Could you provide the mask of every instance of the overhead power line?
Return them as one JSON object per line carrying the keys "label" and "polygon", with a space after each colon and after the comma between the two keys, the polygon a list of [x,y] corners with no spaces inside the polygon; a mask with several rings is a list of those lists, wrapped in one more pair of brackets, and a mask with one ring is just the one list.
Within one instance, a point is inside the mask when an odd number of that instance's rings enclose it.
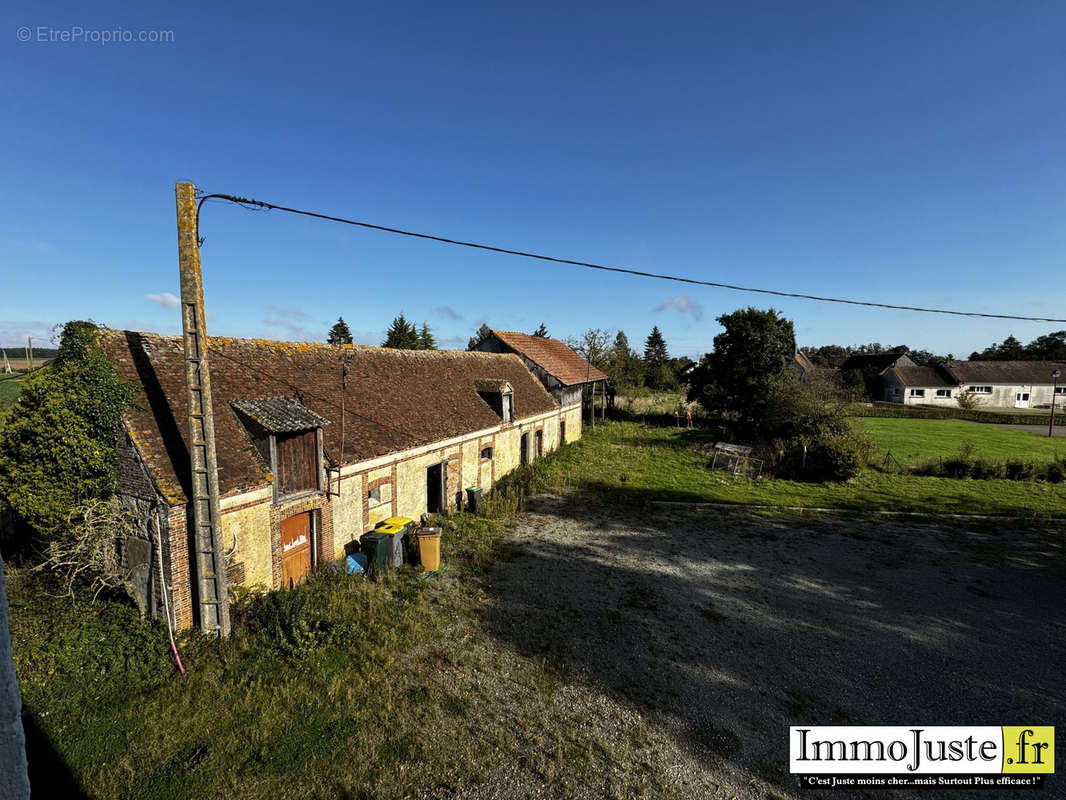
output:
{"label": "overhead power line", "polygon": [[279,211],[415,238],[531,259],[635,276],[736,291],[815,301],[885,309],[958,316],[1039,322],[1066,323],[1066,319],[1038,317],[903,305],[824,296],[780,290],[750,287],[720,282],[695,279],[551,256],[417,232],[329,215],[226,194],[213,193],[201,195],[197,212],[208,199],[220,199],[254,210],[262,209]]}

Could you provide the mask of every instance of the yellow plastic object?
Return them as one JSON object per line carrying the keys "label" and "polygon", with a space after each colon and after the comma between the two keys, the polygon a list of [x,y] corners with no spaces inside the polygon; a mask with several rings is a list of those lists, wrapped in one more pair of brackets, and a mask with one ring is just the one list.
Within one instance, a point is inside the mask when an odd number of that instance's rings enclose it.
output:
{"label": "yellow plastic object", "polygon": [[409,518],[400,516],[396,516],[379,522],[375,527],[374,532],[393,535],[401,533],[414,521]]}
{"label": "yellow plastic object", "polygon": [[427,572],[436,572],[440,567],[440,552],[441,532],[439,528],[424,528],[417,532],[420,559],[423,567]]}

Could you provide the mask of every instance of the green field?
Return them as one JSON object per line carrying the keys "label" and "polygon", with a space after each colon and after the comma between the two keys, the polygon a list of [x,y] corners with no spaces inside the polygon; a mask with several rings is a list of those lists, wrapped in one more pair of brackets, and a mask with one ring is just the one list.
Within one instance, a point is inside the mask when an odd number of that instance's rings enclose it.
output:
{"label": "green field", "polygon": [[943,420],[894,418],[863,418],[855,420],[856,427],[874,441],[879,449],[879,461],[888,450],[900,462],[905,465],[954,456],[967,444],[972,446],[974,457],[995,461],[1011,459],[1039,462],[1053,461],[1066,456],[1066,439],[1045,437],[1033,432],[1000,425],[988,425],[960,420]]}
{"label": "green field", "polygon": [[[642,427],[640,423],[616,422],[598,428],[545,464],[542,480],[547,487],[571,488],[610,498],[614,502],[642,502],[650,500],[671,500],[798,507],[822,507],[864,511],[894,511],[1066,517],[1066,485],[1002,480],[960,480],[884,473],[871,468],[846,483],[810,483],[770,479],[756,481],[705,468],[709,459],[696,448],[710,439],[700,431]],[[1022,432],[1007,432],[1027,443],[1030,437],[1038,448],[1041,442],[1038,436],[1025,437]],[[979,434],[985,428],[973,423]],[[1066,444],[1056,439],[1065,453]],[[913,420],[897,420],[911,425]]]}
{"label": "green field", "polygon": [[9,377],[0,381],[0,409],[6,408],[13,404],[21,392],[24,383],[24,379],[20,377]]}

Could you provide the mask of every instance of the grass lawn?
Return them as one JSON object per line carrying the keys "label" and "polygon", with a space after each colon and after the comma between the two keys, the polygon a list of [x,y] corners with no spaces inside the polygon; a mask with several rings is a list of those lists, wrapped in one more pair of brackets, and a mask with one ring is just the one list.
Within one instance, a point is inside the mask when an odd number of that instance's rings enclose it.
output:
{"label": "grass lawn", "polygon": [[[850,482],[820,484],[770,479],[758,481],[706,469],[707,458],[695,449],[709,438],[699,429],[690,432],[673,428],[648,428],[632,422],[614,422],[598,428],[592,436],[586,427],[586,437],[551,460],[543,469],[543,484],[609,495],[616,502],[640,502],[648,500],[673,500],[810,507],[826,507],[866,511],[879,510],[1031,516],[1035,515],[1066,516],[1066,485],[998,480],[959,480],[883,473],[869,468]],[[923,423],[927,421],[874,419],[862,422],[890,422]],[[986,426],[961,422],[981,433]],[[1006,433],[1027,442],[1022,432]],[[1039,437],[1030,436],[1036,446],[1041,444]]]}
{"label": "grass lawn", "polygon": [[974,456],[994,461],[1013,459],[1038,462],[1052,461],[1066,456],[1066,439],[1051,439],[1029,431],[1014,430],[1009,426],[983,424],[960,420],[946,420],[891,418],[861,418],[854,421],[856,427],[876,442],[881,458],[888,449],[901,463],[912,465],[919,462],[957,455],[966,443],[972,444]]}
{"label": "grass lawn", "polygon": [[0,409],[8,407],[12,405],[18,397],[24,384],[24,379],[20,377],[9,377],[0,381]]}

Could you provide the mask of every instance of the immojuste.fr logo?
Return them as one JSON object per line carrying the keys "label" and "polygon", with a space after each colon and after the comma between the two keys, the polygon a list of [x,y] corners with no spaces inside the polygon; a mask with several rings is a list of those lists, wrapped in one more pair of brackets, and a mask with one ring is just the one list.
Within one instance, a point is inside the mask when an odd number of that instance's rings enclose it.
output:
{"label": "immojuste.fr logo", "polygon": [[[995,774],[1005,776],[1044,776],[1055,772],[1054,726],[1017,726],[794,726],[790,728],[790,772],[803,776],[985,776]],[[970,785],[1009,785],[1024,782],[1005,777],[994,782],[984,778],[973,777]],[[916,779],[909,785],[928,785],[930,781]],[[893,779],[875,785],[898,785],[899,781]],[[809,785],[838,785],[812,780]],[[841,781],[840,785],[858,785]]]}

